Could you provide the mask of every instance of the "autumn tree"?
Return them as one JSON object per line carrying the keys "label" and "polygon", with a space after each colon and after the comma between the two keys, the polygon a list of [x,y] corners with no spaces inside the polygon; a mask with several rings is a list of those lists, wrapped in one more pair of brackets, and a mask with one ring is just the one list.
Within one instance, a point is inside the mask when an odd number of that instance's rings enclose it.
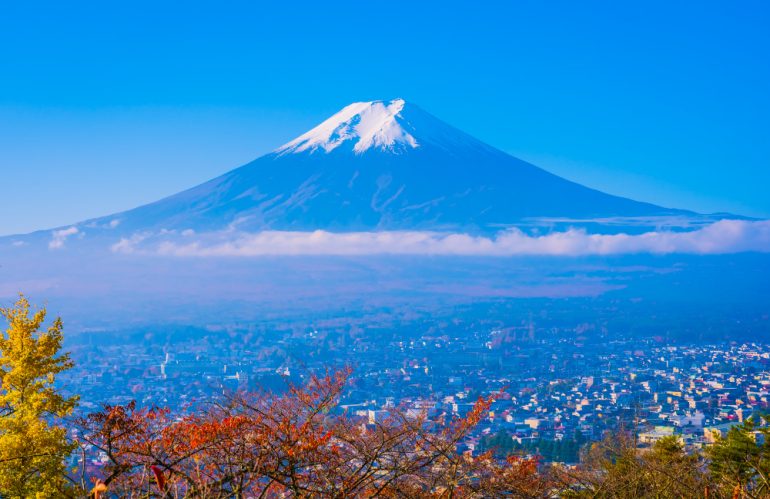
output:
{"label": "autumn tree", "polygon": [[61,419],[71,414],[77,401],[77,397],[65,397],[55,387],[56,376],[73,365],[68,354],[60,354],[62,343],[62,322],[58,317],[43,331],[46,309],[32,311],[29,302],[21,295],[14,307],[0,309],[0,313],[7,321],[8,327],[0,338],[0,497],[53,497],[62,495],[66,485],[64,458],[75,448],[66,440],[66,432]]}
{"label": "autumn tree", "polygon": [[335,409],[350,373],[349,369],[311,377],[301,386],[290,386],[284,394],[239,394],[226,403],[178,419],[161,409],[138,409],[134,404],[107,407],[81,420],[82,440],[108,459],[101,475],[93,477],[113,496],[126,497],[404,497],[542,497],[549,486],[538,470],[537,460],[515,457],[501,462],[488,453],[475,456],[459,451],[459,445],[487,412],[491,399],[480,399],[466,418],[431,418],[394,408],[389,416],[372,424]]}
{"label": "autumn tree", "polygon": [[674,436],[664,437],[647,449],[638,449],[636,440],[625,431],[618,431],[589,446],[583,456],[580,468],[576,470],[561,470],[562,497],[619,498],[700,498],[708,495],[710,488],[708,478],[703,472],[703,462],[698,454],[688,454],[680,440]]}

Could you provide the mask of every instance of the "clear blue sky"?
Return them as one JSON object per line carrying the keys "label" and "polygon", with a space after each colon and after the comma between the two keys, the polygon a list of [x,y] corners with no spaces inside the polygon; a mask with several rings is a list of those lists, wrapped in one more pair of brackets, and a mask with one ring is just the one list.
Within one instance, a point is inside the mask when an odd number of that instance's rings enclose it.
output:
{"label": "clear blue sky", "polygon": [[725,2],[456,2],[272,2],[270,7],[258,2],[93,2],[29,2],[5,2],[0,13],[0,235],[52,227],[134,207],[206,180],[274,149],[352,101],[402,97],[493,145],[571,179],[617,194],[667,205],[705,211],[728,211],[770,217],[770,3],[763,1]]}

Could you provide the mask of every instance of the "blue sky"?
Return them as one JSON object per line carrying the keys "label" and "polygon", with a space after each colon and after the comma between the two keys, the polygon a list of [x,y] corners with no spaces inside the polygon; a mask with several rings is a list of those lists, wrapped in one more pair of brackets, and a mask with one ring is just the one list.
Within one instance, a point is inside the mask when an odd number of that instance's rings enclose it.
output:
{"label": "blue sky", "polygon": [[264,5],[254,2],[209,4],[152,2],[5,3],[0,14],[0,235],[53,227],[138,206],[209,179],[277,147],[353,101],[403,97],[486,142],[568,178],[616,194],[670,206],[770,217],[770,59],[770,4],[761,1],[733,2],[537,2],[498,2],[307,2]]}

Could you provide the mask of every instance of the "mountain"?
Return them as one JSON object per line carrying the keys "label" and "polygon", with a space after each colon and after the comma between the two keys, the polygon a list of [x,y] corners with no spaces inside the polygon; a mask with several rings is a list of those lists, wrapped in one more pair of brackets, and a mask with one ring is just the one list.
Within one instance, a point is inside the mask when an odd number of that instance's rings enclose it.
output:
{"label": "mountain", "polygon": [[[284,312],[310,322],[335,310],[379,316],[381,310],[430,310],[488,299],[591,297],[623,291],[628,299],[658,301],[664,289],[674,301],[709,295],[709,303],[749,303],[765,311],[767,252],[770,247],[770,226],[766,223],[710,223],[703,216],[613,196],[573,183],[509,155],[458,130],[413,105],[398,99],[352,104],[308,132],[251,163],[181,193],[129,211],[28,235],[0,238],[0,300],[12,300],[21,290],[87,329],[142,324],[200,324],[260,321]],[[522,230],[501,230],[512,225]]]}
{"label": "mountain", "polygon": [[332,231],[409,230],[459,230],[471,233],[491,233],[530,217],[566,217],[574,219],[617,217],[643,217],[686,213],[603,193],[564,179],[492,147],[451,126],[403,99],[352,103],[316,127],[266,155],[210,181],[154,203],[108,217],[85,222],[92,227],[120,226],[122,230],[183,230],[208,231],[231,228],[247,231],[268,229],[302,231],[321,229]]}

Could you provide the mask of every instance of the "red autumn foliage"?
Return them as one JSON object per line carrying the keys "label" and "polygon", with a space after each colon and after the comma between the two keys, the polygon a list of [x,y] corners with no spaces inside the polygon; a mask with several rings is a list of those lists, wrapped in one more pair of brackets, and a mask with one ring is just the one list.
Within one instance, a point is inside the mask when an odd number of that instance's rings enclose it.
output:
{"label": "red autumn foliage", "polygon": [[424,414],[412,416],[394,409],[385,420],[372,425],[335,413],[336,406],[350,374],[349,369],[312,377],[302,386],[290,386],[285,394],[237,395],[228,404],[176,419],[165,409],[139,409],[132,403],[125,406],[110,406],[81,420],[82,440],[107,457],[100,479],[107,488],[106,495],[120,497],[439,497],[542,497],[550,487],[534,460],[514,456],[502,463],[489,453],[475,456],[458,452],[458,446],[488,411],[492,398],[480,398],[466,417],[441,423],[430,421]]}

